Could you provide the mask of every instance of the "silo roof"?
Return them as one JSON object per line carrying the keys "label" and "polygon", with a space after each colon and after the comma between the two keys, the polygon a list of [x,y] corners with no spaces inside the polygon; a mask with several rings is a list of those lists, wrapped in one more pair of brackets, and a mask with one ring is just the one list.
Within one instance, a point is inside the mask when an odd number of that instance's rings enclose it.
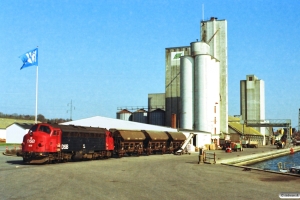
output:
{"label": "silo roof", "polygon": [[126,109],[124,109],[118,112],[119,113],[132,113]]}

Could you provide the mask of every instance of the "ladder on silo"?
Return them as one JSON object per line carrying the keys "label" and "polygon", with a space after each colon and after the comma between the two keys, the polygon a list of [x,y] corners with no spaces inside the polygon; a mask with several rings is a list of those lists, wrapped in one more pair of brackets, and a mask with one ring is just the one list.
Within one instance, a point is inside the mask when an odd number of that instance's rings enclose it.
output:
{"label": "ladder on silo", "polygon": [[176,153],[178,155],[179,153],[179,155],[183,154],[184,151],[192,138],[193,138],[194,134],[195,133],[190,133],[190,134],[183,144],[180,148]]}

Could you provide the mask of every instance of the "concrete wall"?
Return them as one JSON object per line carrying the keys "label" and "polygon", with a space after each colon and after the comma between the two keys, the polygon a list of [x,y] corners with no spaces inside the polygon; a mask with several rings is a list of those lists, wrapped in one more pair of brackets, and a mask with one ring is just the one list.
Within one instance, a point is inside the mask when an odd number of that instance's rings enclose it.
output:
{"label": "concrete wall", "polygon": [[166,68],[165,77],[165,90],[166,120],[166,126],[171,126],[171,122],[172,114],[176,114],[176,118],[177,120],[176,124],[178,125],[179,120],[180,112],[181,103],[180,98],[180,56],[186,55],[190,55],[190,46],[185,46],[183,47],[166,48],[165,51],[165,64],[166,62],[165,70]]}
{"label": "concrete wall", "polygon": [[165,93],[151,93],[153,94],[148,94],[148,111],[150,112],[154,110],[159,109],[165,110]]}

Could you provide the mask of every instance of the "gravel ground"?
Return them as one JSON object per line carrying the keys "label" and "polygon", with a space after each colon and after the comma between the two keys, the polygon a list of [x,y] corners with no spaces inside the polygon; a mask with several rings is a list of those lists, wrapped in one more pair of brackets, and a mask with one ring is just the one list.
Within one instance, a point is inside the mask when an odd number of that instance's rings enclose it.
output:
{"label": "gravel ground", "polygon": [[[300,192],[299,185],[300,181],[300,177],[291,176],[254,170],[246,171],[242,168],[217,164],[198,164],[198,153],[193,153],[190,155],[158,155],[134,157],[127,157],[119,159],[113,158],[106,160],[89,161],[42,165],[23,165],[20,157],[0,155],[0,178],[1,184],[0,191],[2,199],[126,199],[230,199],[278,199],[281,192]],[[225,154],[223,156],[238,156],[232,152],[231,155]],[[263,149],[255,149],[260,152]]]}

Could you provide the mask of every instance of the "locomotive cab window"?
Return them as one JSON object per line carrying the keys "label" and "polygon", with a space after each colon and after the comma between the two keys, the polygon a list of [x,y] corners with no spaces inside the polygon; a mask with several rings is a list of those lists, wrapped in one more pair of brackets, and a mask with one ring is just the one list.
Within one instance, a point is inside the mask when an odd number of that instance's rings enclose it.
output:
{"label": "locomotive cab window", "polygon": [[38,125],[34,125],[30,130],[31,132],[35,132],[37,129]]}
{"label": "locomotive cab window", "polygon": [[39,127],[39,131],[46,132],[44,133],[50,134],[51,131],[49,127],[47,126],[42,125]]}

